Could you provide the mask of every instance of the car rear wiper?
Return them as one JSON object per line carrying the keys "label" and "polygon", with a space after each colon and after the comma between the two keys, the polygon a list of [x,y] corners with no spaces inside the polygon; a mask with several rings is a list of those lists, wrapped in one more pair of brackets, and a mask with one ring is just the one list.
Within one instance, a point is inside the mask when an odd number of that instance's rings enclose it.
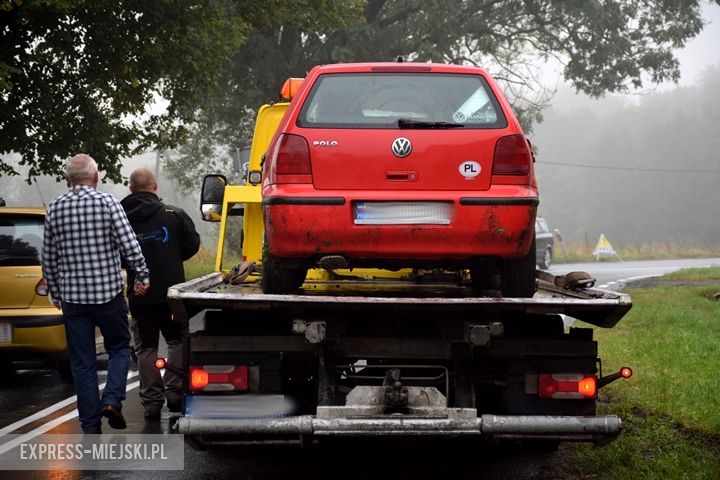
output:
{"label": "car rear wiper", "polygon": [[456,128],[463,128],[464,124],[459,123],[443,122],[435,122],[421,121],[403,118],[398,119],[398,127],[402,129],[433,129]]}

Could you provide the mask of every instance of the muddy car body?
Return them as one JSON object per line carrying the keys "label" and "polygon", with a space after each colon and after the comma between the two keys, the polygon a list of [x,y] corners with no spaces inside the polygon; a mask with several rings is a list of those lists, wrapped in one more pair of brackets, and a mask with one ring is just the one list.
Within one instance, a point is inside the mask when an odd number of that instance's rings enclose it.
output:
{"label": "muddy car body", "polygon": [[481,68],[451,65],[399,63],[321,65],[311,70],[298,89],[274,137],[265,158],[263,181],[263,205],[266,237],[265,286],[266,293],[290,293],[302,284],[307,268],[318,265],[329,268],[369,266],[379,268],[469,268],[475,285],[480,289],[492,287],[499,274],[502,293],[507,296],[533,296],[535,260],[534,226],[538,197],[532,150],[507,100],[489,74]]}

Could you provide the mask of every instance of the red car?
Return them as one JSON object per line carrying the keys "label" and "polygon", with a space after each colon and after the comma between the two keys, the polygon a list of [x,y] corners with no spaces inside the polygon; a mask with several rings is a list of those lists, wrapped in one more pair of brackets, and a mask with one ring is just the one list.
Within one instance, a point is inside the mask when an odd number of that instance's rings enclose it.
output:
{"label": "red car", "polygon": [[330,64],[313,68],[298,88],[266,154],[263,176],[263,204],[266,238],[262,289],[267,293],[290,293],[301,287],[309,267],[338,268],[352,267],[398,268],[469,268],[473,285],[478,291],[499,286],[504,296],[528,297],[534,295],[536,258],[534,228],[538,197],[532,150],[507,99],[487,72],[477,67],[419,63]]}

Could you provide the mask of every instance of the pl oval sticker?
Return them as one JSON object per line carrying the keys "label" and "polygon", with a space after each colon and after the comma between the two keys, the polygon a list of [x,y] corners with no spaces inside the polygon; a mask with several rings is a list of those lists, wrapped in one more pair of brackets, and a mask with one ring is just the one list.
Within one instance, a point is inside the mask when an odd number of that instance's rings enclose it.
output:
{"label": "pl oval sticker", "polygon": [[478,162],[469,160],[460,164],[459,169],[459,173],[467,179],[471,179],[476,177],[480,174],[481,170],[481,166]]}

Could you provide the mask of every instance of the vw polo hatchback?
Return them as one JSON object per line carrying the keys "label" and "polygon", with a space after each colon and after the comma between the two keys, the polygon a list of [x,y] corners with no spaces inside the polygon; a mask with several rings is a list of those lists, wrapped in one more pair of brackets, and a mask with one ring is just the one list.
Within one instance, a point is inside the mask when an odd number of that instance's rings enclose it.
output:
{"label": "vw polo hatchback", "polygon": [[538,198],[532,150],[507,99],[490,76],[482,68],[453,65],[407,63],[329,64],[313,68],[299,86],[266,154],[263,175],[263,204],[266,238],[263,266],[263,288],[266,293],[291,293],[302,285],[308,268],[452,268],[470,269],[473,286],[479,290],[500,287],[503,296],[531,297],[535,290],[535,252],[534,227]]}

